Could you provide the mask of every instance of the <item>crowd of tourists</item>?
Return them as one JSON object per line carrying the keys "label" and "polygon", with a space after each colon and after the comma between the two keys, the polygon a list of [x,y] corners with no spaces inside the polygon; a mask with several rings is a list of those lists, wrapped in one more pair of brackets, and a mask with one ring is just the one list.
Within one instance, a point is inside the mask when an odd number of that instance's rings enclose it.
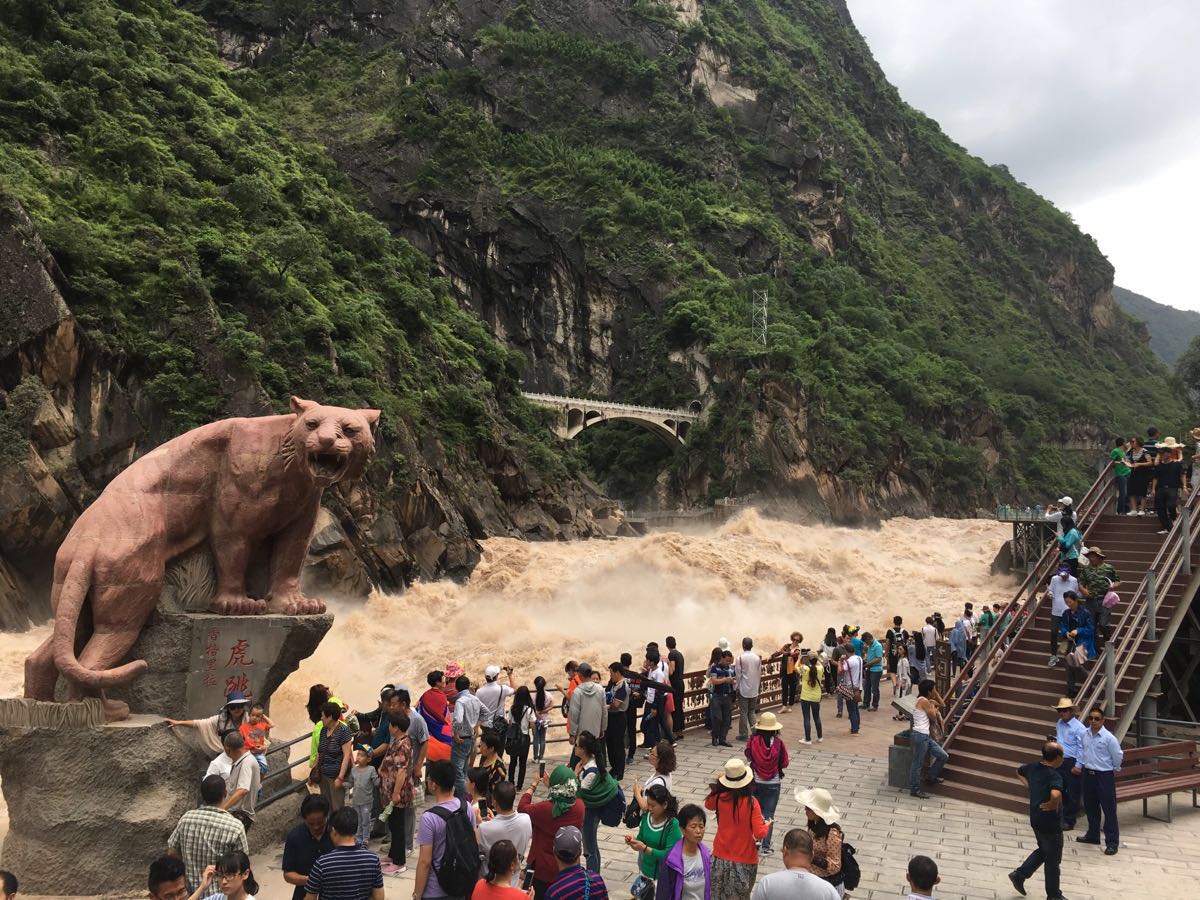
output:
{"label": "crowd of tourists", "polygon": [[[608,895],[600,874],[599,828],[623,825],[640,874],[630,892],[640,900],[771,900],[775,897],[834,898],[857,884],[857,864],[832,795],[821,787],[794,791],[808,827],[788,830],[780,844],[785,871],[757,878],[759,861],[775,853],[774,817],[791,757],[781,735],[781,717],[801,708],[804,746],[824,741],[823,703],[857,735],[864,717],[878,711],[885,682],[895,700],[917,692],[913,713],[913,796],[924,798],[923,782],[936,782],[947,755],[938,742],[942,703],[929,676],[937,645],[949,631],[939,612],[911,633],[898,616],[881,637],[852,625],[831,628],[812,649],[796,631],[785,645],[764,655],[745,637],[737,654],[725,637],[717,641],[701,677],[685,685],[683,656],[673,636],[646,646],[636,665],[630,652],[603,668],[568,660],[558,686],[539,676],[524,685],[510,667],[488,666],[477,684],[455,662],[428,674],[419,694],[405,685],[385,684],[373,710],[353,711],[324,684],[311,687],[308,708],[314,727],[310,748],[309,790],[300,803],[300,820],[284,840],[283,875],[295,899],[329,897],[381,898],[384,880],[415,869],[414,899],[473,897],[477,900],[574,900]],[[263,777],[269,770],[264,753],[271,725],[261,708],[235,692],[215,717],[172,722],[221,747],[200,785],[201,805],[183,815],[151,872],[151,893],[158,898],[244,900],[257,890],[246,843]],[[678,742],[684,739],[685,708],[703,708],[708,742],[715,747],[745,746],[714,775],[703,803],[681,803],[672,789]],[[915,897],[927,896],[938,876],[933,862],[918,856],[909,870]],[[778,669],[781,702],[778,713],[758,709],[767,664]],[[969,648],[998,622],[989,608],[977,620],[969,603],[964,610]],[[566,762],[547,760],[548,731],[563,726],[570,753]],[[644,781],[626,779],[625,770],[641,750],[654,772]]]}

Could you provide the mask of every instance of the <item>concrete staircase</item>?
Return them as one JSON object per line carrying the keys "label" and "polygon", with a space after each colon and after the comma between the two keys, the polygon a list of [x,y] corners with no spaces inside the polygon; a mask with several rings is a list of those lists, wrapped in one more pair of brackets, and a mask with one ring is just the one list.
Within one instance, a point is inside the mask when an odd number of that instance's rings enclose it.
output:
{"label": "concrete staircase", "polygon": [[[936,789],[945,795],[1020,812],[1027,809],[1024,788],[1015,777],[1014,768],[1039,756],[1041,743],[1053,734],[1057,717],[1051,708],[1066,692],[1066,670],[1063,662],[1053,669],[1046,666],[1050,655],[1050,603],[1040,604],[1029,625],[1020,632],[1006,657],[994,668],[984,688],[966,710],[948,747],[951,757],[943,773],[947,782]],[[1113,624],[1120,620],[1162,545],[1163,536],[1156,534],[1160,526],[1156,518],[1102,515],[1089,528],[1086,544],[1100,546],[1121,577],[1121,603],[1112,611]],[[1129,665],[1119,674],[1116,695],[1117,715],[1145,672],[1153,648],[1138,647]],[[1178,582],[1160,601],[1158,619],[1161,634],[1184,588]],[[1034,586],[1041,591],[1047,579]]]}

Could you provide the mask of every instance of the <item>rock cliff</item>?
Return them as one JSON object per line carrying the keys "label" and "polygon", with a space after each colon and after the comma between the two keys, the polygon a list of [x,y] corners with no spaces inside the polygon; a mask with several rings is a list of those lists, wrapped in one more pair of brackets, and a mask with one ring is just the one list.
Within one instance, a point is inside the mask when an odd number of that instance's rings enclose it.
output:
{"label": "rock cliff", "polygon": [[[6,476],[0,480],[0,629],[22,629],[49,616],[48,595],[55,551],[77,516],[124,466],[169,436],[164,411],[121,356],[102,352],[89,340],[59,291],[61,272],[20,204],[7,200],[0,204],[0,429]],[[400,491],[366,483],[328,495],[313,540],[305,576],[308,590],[335,597],[365,596],[372,585],[395,589],[418,577],[465,576],[479,558],[477,539],[495,534],[551,539],[612,535],[625,529],[616,508],[585,480],[550,486],[513,448],[482,442],[478,459],[447,451],[432,435],[421,442],[403,429],[388,452],[404,452],[417,472],[412,486]],[[267,414],[273,411],[260,384],[245,379],[230,393],[229,413]]]}
{"label": "rock cliff", "polygon": [[[685,405],[699,399],[711,416],[683,454],[590,452],[589,460],[603,476],[633,460],[664,469],[649,497],[671,506],[756,490],[785,507],[852,521],[892,512],[964,511],[1088,481],[1079,443],[1099,451],[1108,430],[1139,427],[1143,408],[1167,422],[1184,415],[1178,392],[1146,348],[1144,334],[1112,303],[1112,267],[1067,218],[997,167],[973,159],[900,98],[872,58],[841,0],[642,2],[603,0],[359,3],[335,10],[301,1],[284,21],[264,7],[225,0],[190,0],[210,25],[245,95],[269,101],[296,128],[326,144],[374,213],[430,257],[458,300],[526,361],[524,384],[533,391],[590,393],[627,401]],[[772,295],[766,348],[751,333],[750,292],[758,287]],[[1145,386],[1137,400],[1119,386],[1132,374]]]}

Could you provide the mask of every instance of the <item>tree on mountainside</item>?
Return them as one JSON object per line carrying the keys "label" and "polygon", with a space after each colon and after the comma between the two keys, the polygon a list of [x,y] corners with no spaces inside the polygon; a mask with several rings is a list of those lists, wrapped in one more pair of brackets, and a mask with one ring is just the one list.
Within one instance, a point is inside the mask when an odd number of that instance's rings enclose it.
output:
{"label": "tree on mountainside", "polygon": [[1187,348],[1177,361],[1175,368],[1175,374],[1185,388],[1188,396],[1194,405],[1200,405],[1200,334],[1191,340]]}

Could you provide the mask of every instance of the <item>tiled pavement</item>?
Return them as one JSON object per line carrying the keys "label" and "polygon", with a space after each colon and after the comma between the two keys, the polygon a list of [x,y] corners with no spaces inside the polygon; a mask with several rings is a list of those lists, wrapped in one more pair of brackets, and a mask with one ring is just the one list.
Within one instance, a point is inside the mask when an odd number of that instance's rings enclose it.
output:
{"label": "tiled pavement", "polygon": [[[782,868],[778,851],[784,830],[804,824],[804,814],[791,796],[797,787],[821,786],[830,790],[843,813],[846,836],[856,848],[864,879],[853,895],[856,900],[875,900],[903,896],[906,861],[914,854],[928,854],[937,860],[942,878],[936,897],[982,900],[1017,897],[1006,876],[1035,845],[1025,817],[938,796],[922,802],[886,785],[886,749],[899,726],[885,710],[864,715],[861,735],[849,737],[846,719],[835,719],[832,698],[823,703],[827,729],[825,742],[803,747],[800,710],[782,717],[784,739],[792,758],[776,818],[775,853],[760,865],[760,874]],[[1200,810],[1193,810],[1186,795],[1176,795],[1174,824],[1142,818],[1140,802],[1121,806],[1122,840],[1120,854],[1106,858],[1097,847],[1076,845],[1070,832],[1064,852],[1062,890],[1070,900],[1102,899],[1115,895],[1178,898],[1195,895],[1195,860],[1200,857]],[[674,775],[674,791],[682,802],[702,802],[710,780],[730,755],[742,752],[735,740],[735,750],[711,748],[705,732],[691,733],[679,745],[679,769]],[[624,828],[601,828],[602,873],[615,900],[626,896],[635,871],[635,854],[624,844]],[[262,886],[258,900],[286,900],[291,892],[281,880],[278,849],[254,861]],[[406,876],[387,880],[387,897],[406,900],[412,893],[412,867]],[[650,770],[639,752],[639,761],[626,772],[627,794],[633,777],[645,778]],[[1043,897],[1040,875],[1026,885],[1030,897]],[[1152,800],[1152,813],[1165,813],[1165,799]]]}

